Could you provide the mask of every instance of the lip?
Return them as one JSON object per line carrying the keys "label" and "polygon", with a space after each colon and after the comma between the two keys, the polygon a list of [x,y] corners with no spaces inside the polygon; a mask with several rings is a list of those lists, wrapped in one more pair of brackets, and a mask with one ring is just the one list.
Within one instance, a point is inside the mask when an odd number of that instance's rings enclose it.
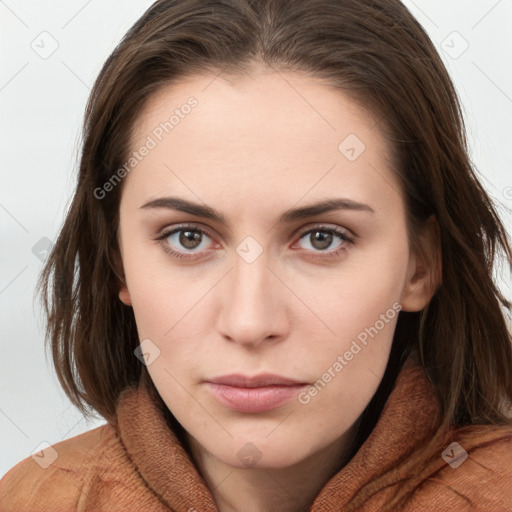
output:
{"label": "lip", "polygon": [[222,376],[207,380],[206,384],[217,400],[223,405],[235,411],[247,413],[258,413],[276,409],[298,395],[308,383],[298,381],[277,375],[267,373],[254,376],[248,376],[237,374]]}

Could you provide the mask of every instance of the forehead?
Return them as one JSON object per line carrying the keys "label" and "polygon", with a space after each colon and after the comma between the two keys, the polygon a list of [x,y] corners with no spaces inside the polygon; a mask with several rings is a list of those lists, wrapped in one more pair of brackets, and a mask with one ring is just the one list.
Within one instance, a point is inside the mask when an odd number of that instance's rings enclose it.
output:
{"label": "forehead", "polygon": [[[172,123],[184,125],[191,123],[185,121],[188,117],[192,118],[194,129],[199,135],[207,133],[210,139],[224,136],[228,131],[231,136],[236,129],[237,139],[265,143],[266,148],[294,141],[305,142],[310,139],[316,144],[323,139],[326,146],[337,149],[339,140],[349,133],[359,132],[358,136],[363,139],[369,130],[374,138],[381,134],[375,128],[376,120],[370,111],[361,107],[338,90],[326,85],[319,79],[300,72],[259,71],[251,76],[229,75],[194,75],[186,77],[171,85],[162,87],[149,98],[132,131],[132,142],[155,129],[159,124],[169,120],[174,112],[180,117]],[[185,106],[192,97],[197,104],[191,111]],[[179,136],[179,130],[173,128],[173,136]],[[195,141],[200,144],[200,136]]]}
{"label": "forehead", "polygon": [[141,193],[156,194],[156,188],[189,185],[197,195],[213,191],[217,185],[241,193],[249,187],[254,196],[259,191],[264,197],[272,188],[285,186],[298,198],[313,187],[338,187],[341,179],[348,189],[356,182],[373,177],[377,187],[387,184],[398,190],[399,186],[391,169],[391,148],[380,132],[373,115],[339,91],[304,73],[261,71],[251,76],[205,75],[190,76],[161,89],[149,99],[133,128],[130,149],[135,152],[150,141],[151,148],[130,175],[128,180],[136,181]]}

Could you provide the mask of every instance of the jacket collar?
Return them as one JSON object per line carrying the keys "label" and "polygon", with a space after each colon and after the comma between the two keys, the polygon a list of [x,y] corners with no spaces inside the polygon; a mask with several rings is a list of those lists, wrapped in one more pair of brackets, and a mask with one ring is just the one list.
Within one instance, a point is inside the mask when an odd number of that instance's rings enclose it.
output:
{"label": "jacket collar", "polygon": [[[396,467],[398,462],[412,452],[415,446],[433,435],[440,421],[440,405],[433,387],[422,368],[410,358],[404,364],[375,427],[361,447],[347,464],[327,482],[316,498],[310,510],[316,511],[339,510],[340,505],[347,502],[363,486]],[[138,388],[129,388],[122,393],[117,410],[118,430],[125,449],[149,488],[171,509],[182,510],[196,509],[202,512],[218,511],[214,499],[185,448],[168,424],[163,413],[149,390],[141,384]]]}

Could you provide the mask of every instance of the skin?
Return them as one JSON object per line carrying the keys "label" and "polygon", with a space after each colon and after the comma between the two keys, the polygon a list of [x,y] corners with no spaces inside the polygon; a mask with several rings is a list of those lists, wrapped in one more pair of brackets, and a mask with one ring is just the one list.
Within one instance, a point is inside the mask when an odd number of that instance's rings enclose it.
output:
{"label": "skin", "polygon": [[[120,211],[119,240],[126,284],[120,289],[120,299],[133,308],[141,341],[148,338],[161,353],[147,366],[151,377],[167,406],[187,431],[190,450],[221,511],[300,511],[310,505],[328,479],[346,463],[345,453],[360,416],[377,389],[386,368],[397,318],[391,319],[306,405],[295,398],[270,412],[241,414],[219,403],[203,380],[236,372],[251,376],[269,372],[314,385],[350,347],[354,339],[396,304],[406,311],[420,311],[433,296],[436,282],[426,254],[411,249],[407,233],[405,203],[399,182],[392,169],[391,149],[375,125],[375,118],[341,93],[304,74],[261,69],[251,76],[194,76],[161,90],[148,101],[132,132],[132,150],[139,149],[154,129],[193,95],[199,103],[124,179]],[[279,221],[283,211],[304,206],[329,198],[344,198],[369,205],[373,211],[344,209],[285,223]],[[227,224],[163,207],[142,207],[150,201],[171,195],[211,207],[223,215]],[[207,231],[207,236],[197,233],[196,247],[180,244],[180,233],[156,240],[165,231],[184,223]],[[367,147],[354,162],[349,160],[337,147],[350,134],[355,134]],[[250,264],[236,251],[247,236],[252,236],[263,252]],[[435,247],[434,230],[428,228],[418,235],[424,247]],[[314,233],[300,236],[305,230],[320,227],[320,235],[333,235],[331,243],[314,241]],[[164,251],[166,244],[177,251],[197,255],[189,260],[179,259]],[[351,235],[353,242],[344,241],[325,229],[325,225]],[[250,466],[239,455],[244,445],[258,463]],[[338,256],[327,256],[341,246]]]}

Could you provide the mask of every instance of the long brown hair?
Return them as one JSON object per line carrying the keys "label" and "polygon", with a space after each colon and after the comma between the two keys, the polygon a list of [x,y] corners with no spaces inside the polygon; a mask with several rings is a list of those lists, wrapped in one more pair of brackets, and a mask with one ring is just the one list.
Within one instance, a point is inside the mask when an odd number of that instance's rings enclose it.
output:
{"label": "long brown hair", "polygon": [[377,393],[368,406],[353,450],[359,447],[373,427],[405,358],[413,352],[434,384],[442,407],[443,427],[482,424],[511,424],[509,409],[512,399],[512,348],[502,308],[511,308],[493,281],[493,271],[500,256],[512,266],[511,246],[493,203],[479,182],[468,155],[463,118],[454,86],[428,35],[399,0],[159,0],[135,23],[105,63],[92,90],[85,114],[83,142],[77,187],[63,227],[42,274],[39,285],[48,317],[47,335],[59,380],[73,403],[85,414],[92,410],[113,421],[117,402],[121,391],[147,377],[144,367],[133,353],[139,342],[133,312],[117,298],[122,277],[117,239],[118,215],[122,183],[99,199],[97,192],[123,165],[128,156],[131,130],[147,101],[158,89],[198,72],[248,74],[255,64],[263,64],[277,71],[304,71],[370,109],[379,120],[378,126],[394,150],[396,170],[405,192],[411,241],[427,219],[433,215],[438,221],[442,254],[442,283],[427,308],[418,313],[400,313],[388,368]]}

